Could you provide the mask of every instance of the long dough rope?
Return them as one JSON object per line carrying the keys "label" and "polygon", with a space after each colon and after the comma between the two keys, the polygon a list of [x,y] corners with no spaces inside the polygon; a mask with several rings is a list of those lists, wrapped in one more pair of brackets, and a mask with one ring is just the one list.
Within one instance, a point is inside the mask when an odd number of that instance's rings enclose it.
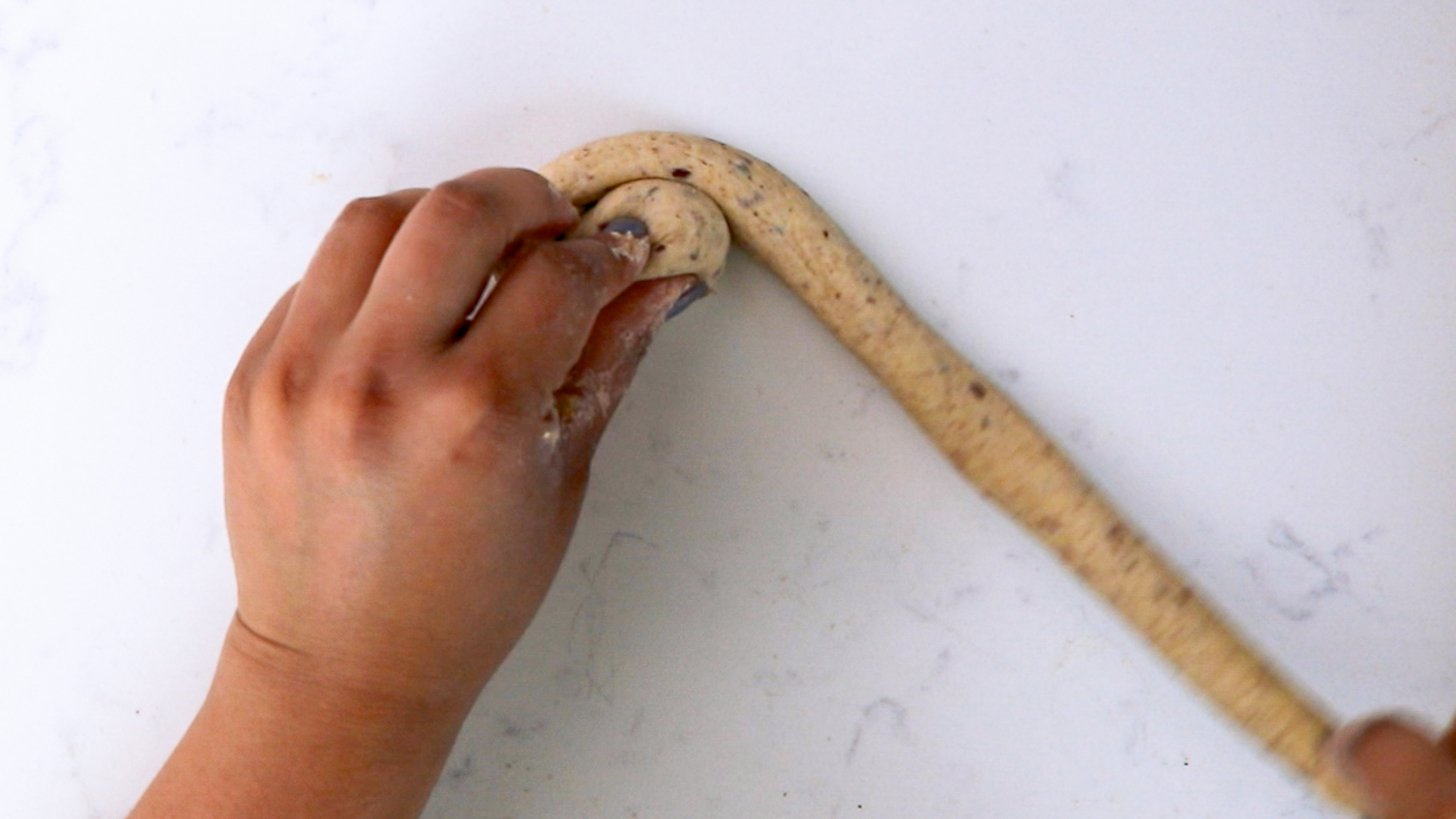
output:
{"label": "long dough rope", "polygon": [[643,132],[605,139],[581,147],[551,162],[542,172],[578,205],[593,203],[613,188],[635,180],[654,179],[685,183],[713,199],[724,215],[735,239],[790,286],[848,348],[868,366],[972,485],[1030,530],[1231,719],[1339,804],[1354,806],[1347,788],[1324,763],[1319,750],[1332,732],[1329,720],[1238,635],[1107,501],[1043,432],[985,377],[912,313],[877,270],[809,196],[767,163],[712,139],[663,132]]}

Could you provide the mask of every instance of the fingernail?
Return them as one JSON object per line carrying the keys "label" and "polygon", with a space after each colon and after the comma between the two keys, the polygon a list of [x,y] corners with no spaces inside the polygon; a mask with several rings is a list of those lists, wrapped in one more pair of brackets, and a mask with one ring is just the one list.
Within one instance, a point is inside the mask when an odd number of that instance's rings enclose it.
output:
{"label": "fingernail", "polygon": [[645,238],[650,234],[647,225],[639,219],[629,216],[618,216],[602,224],[600,228],[601,232],[613,233],[630,236],[637,238]]}
{"label": "fingernail", "polygon": [[698,279],[689,289],[682,294],[669,310],[665,318],[670,320],[685,310],[693,303],[710,293],[706,280]]}

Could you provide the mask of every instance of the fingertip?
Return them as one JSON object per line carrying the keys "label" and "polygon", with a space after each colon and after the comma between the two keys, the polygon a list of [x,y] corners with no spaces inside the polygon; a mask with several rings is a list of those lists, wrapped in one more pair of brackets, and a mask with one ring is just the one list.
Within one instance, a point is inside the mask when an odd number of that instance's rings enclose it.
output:
{"label": "fingertip", "polygon": [[651,242],[647,237],[624,232],[603,231],[588,239],[604,244],[609,248],[611,255],[609,274],[618,286],[611,293],[612,298],[639,278],[651,254]]}
{"label": "fingertip", "polygon": [[1380,720],[1375,718],[1366,718],[1347,723],[1334,732],[1325,744],[1323,750],[1323,755],[1328,764],[1337,774],[1343,785],[1348,786],[1363,805],[1369,805],[1369,789],[1363,778],[1362,773],[1354,755],[1354,749],[1360,746],[1368,733]]}
{"label": "fingertip", "polygon": [[1353,773],[1362,770],[1379,752],[1396,747],[1403,751],[1419,746],[1431,746],[1426,731],[1417,720],[1405,715],[1386,714],[1354,721],[1340,728],[1329,740],[1327,751],[1342,770]]}
{"label": "fingertip", "polygon": [[1352,723],[1340,729],[1330,740],[1326,752],[1336,768],[1363,797],[1367,807],[1381,817],[1435,817],[1456,807],[1456,766],[1439,749],[1425,729],[1410,717],[1385,715]]}

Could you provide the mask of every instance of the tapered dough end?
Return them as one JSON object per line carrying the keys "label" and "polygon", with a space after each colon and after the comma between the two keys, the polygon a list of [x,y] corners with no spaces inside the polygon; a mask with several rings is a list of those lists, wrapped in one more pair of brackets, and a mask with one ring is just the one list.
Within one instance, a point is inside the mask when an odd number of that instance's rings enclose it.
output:
{"label": "tapered dough end", "polygon": [[689,184],[657,179],[647,179],[627,183],[614,188],[584,214],[574,234],[581,236],[596,234],[612,219],[624,216],[636,217],[648,226],[652,253],[640,279],[661,278],[686,274],[696,275],[713,288],[724,267],[730,243],[730,231],[722,212],[710,198]]}

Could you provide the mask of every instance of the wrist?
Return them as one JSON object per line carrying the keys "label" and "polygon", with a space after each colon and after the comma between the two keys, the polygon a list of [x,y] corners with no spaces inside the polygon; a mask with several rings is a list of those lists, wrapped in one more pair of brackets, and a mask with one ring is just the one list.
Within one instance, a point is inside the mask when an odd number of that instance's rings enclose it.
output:
{"label": "wrist", "polygon": [[391,690],[355,682],[300,654],[255,634],[236,617],[227,634],[214,679],[202,708],[173,755],[139,805],[134,816],[186,816],[239,817],[297,815],[324,817],[415,816],[423,809],[470,705],[458,698],[411,690]]}
{"label": "wrist", "polygon": [[375,732],[390,736],[422,734],[448,734],[452,739],[478,694],[477,687],[458,679],[422,681],[418,676],[390,676],[388,667],[363,673],[336,659],[315,656],[276,642],[252,630],[240,617],[235,615],[226,635],[209,698],[215,695],[276,714],[280,718],[348,727],[364,735]]}

